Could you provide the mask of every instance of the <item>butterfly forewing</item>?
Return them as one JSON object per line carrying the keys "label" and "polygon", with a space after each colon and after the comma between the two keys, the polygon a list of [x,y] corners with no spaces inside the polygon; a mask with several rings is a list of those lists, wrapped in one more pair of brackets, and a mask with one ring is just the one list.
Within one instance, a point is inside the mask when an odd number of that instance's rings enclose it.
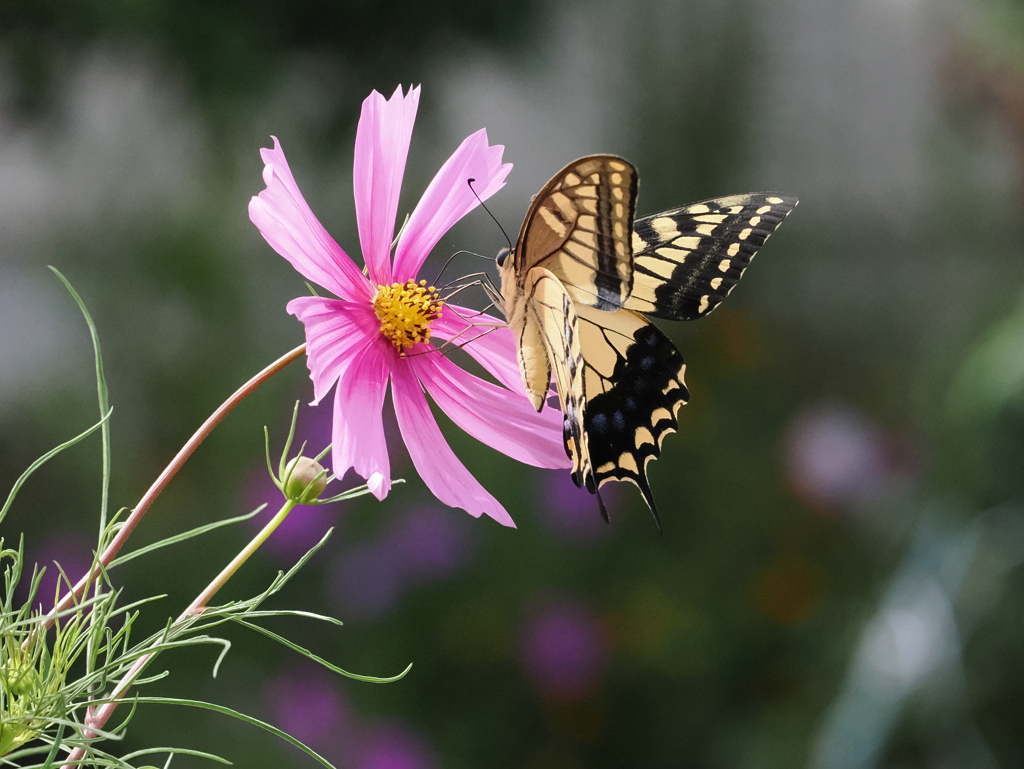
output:
{"label": "butterfly forewing", "polygon": [[633,166],[621,158],[605,155],[594,155],[577,160],[555,175],[534,199],[523,226],[515,253],[515,270],[521,285],[528,271],[535,266],[544,266],[561,281],[573,302],[609,310],[621,308],[628,298],[632,287],[632,235],[637,176]]}
{"label": "butterfly forewing", "polygon": [[677,411],[690,398],[684,382],[684,359],[670,339],[639,314],[626,310],[606,313],[587,307],[578,307],[579,331],[584,358],[584,386],[587,400],[584,425],[597,488],[609,480],[630,481],[638,486],[657,520],[658,516],[646,472],[648,462],[659,456],[664,437],[677,429]]}
{"label": "butterfly forewing", "polygon": [[796,198],[775,193],[752,193],[708,200],[639,219],[635,222],[633,239],[634,267],[633,291],[625,307],[648,315],[673,320],[691,320],[710,313],[730,292],[759,248],[795,206]]}

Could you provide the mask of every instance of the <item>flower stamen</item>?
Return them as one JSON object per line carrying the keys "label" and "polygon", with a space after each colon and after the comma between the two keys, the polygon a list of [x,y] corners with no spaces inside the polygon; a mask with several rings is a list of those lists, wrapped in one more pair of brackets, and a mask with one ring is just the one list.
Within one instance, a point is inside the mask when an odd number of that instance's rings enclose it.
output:
{"label": "flower stamen", "polygon": [[378,290],[373,302],[373,308],[380,322],[380,332],[391,341],[396,350],[402,353],[417,343],[429,341],[431,334],[430,324],[440,317],[443,303],[435,286],[428,286],[425,280],[417,281],[410,279],[405,284],[395,283],[389,286],[378,286]]}

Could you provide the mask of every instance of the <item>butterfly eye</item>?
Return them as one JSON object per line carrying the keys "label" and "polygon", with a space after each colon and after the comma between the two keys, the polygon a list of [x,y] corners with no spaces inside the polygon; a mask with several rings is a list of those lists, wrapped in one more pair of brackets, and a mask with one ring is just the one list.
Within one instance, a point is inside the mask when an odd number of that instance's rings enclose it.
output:
{"label": "butterfly eye", "polygon": [[511,252],[509,248],[502,248],[498,253],[496,257],[496,263],[499,268],[503,268],[506,261]]}

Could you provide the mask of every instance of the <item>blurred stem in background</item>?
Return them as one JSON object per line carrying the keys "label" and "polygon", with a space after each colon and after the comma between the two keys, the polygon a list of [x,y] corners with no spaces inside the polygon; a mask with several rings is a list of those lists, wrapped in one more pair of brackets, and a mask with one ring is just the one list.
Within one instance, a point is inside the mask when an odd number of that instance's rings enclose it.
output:
{"label": "blurred stem in background", "polygon": [[886,748],[912,697],[926,689],[931,722],[925,734],[925,752],[936,760],[985,769],[1001,766],[974,722],[963,656],[974,629],[994,609],[1012,571],[1024,563],[1024,501],[1007,499],[986,510],[979,505],[999,495],[997,480],[1000,470],[997,436],[1008,412],[1024,403],[1024,300],[1010,315],[994,324],[981,339],[952,378],[940,424],[932,483],[903,505],[916,507],[910,547],[882,596],[879,607],[864,628],[840,692],[828,712],[813,746],[811,769],[870,769],[884,765]]}

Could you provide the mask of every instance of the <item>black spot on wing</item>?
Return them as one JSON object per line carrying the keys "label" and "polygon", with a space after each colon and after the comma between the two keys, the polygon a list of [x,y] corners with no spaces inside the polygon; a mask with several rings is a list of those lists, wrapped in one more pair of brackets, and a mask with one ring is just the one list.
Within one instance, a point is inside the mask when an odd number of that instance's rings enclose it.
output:
{"label": "black spot on wing", "polygon": [[[588,400],[585,425],[596,486],[588,489],[592,491],[608,480],[631,481],[639,487],[656,520],[658,516],[646,472],[646,463],[660,455],[660,445],[665,435],[677,429],[677,408],[688,400],[689,394],[682,380],[683,356],[669,339],[653,325],[647,324],[636,330],[633,343],[626,348],[624,357],[620,356],[610,378],[611,388]],[[628,455],[632,461],[622,462],[623,455]]]}

